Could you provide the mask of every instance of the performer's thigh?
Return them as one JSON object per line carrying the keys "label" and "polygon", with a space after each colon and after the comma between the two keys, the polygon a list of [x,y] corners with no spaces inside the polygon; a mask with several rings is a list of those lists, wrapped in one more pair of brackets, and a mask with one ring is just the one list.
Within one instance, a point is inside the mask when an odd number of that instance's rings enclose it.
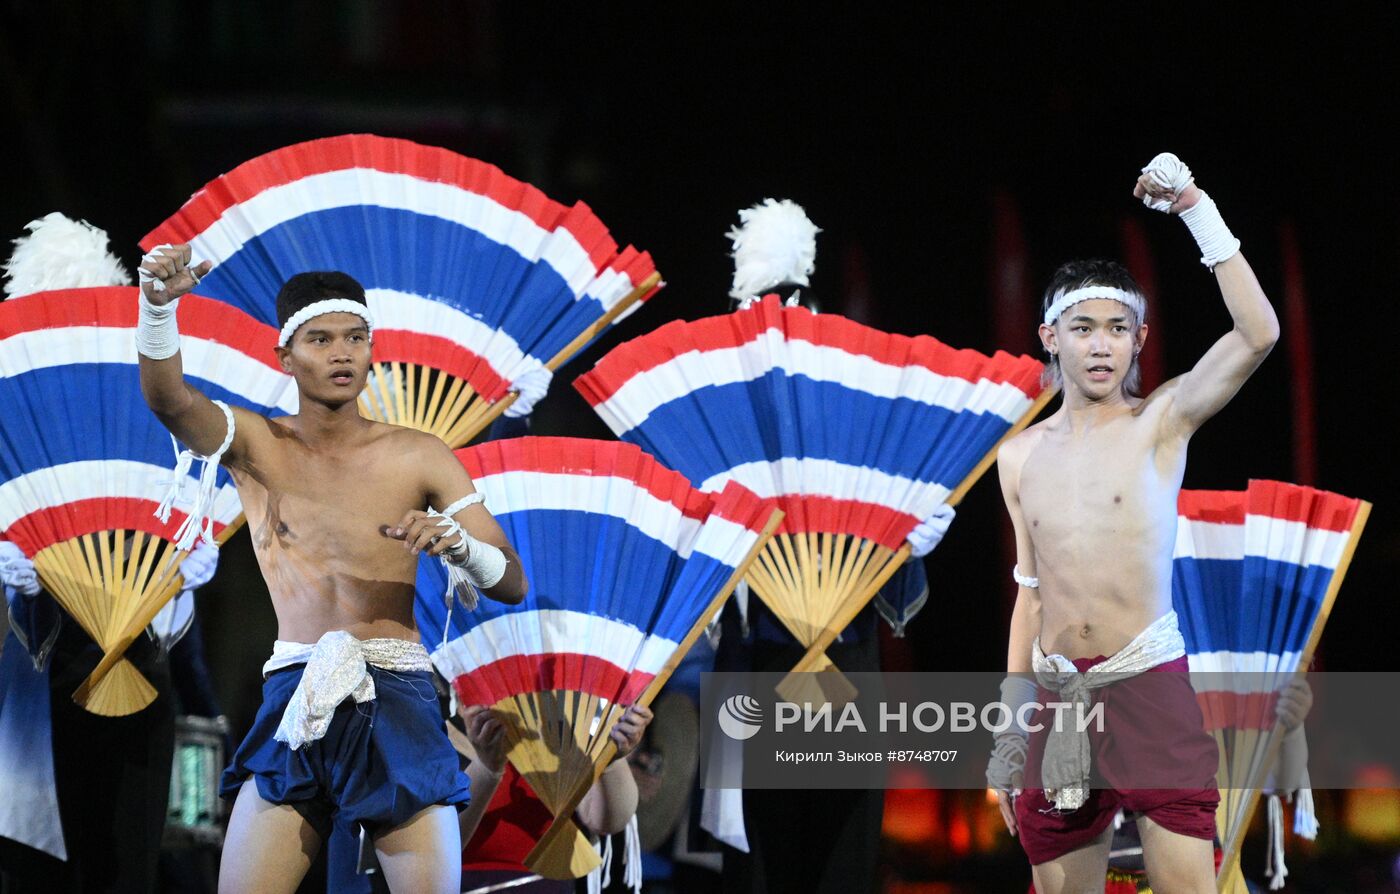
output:
{"label": "performer's thigh", "polygon": [[377,835],[374,840],[384,879],[391,891],[406,891],[447,894],[458,894],[461,876],[461,849],[457,810],[451,806],[433,805],[421,811],[405,823]]}
{"label": "performer's thigh", "polygon": [[272,804],[261,798],[254,779],[248,778],[241,786],[230,817],[220,864],[219,894],[274,894],[295,892],[320,848],[321,840],[312,825],[293,806]]}
{"label": "performer's thigh", "polygon": [[1143,849],[1144,862],[1154,894],[1210,894],[1216,890],[1215,882],[1213,845],[1211,841],[1175,832],[1143,815],[1137,821]]}
{"label": "performer's thigh", "polygon": [[1109,853],[1114,829],[1111,822],[1108,827],[1088,844],[1047,862],[1032,866],[1034,883],[1038,894],[1100,894],[1104,891]]}

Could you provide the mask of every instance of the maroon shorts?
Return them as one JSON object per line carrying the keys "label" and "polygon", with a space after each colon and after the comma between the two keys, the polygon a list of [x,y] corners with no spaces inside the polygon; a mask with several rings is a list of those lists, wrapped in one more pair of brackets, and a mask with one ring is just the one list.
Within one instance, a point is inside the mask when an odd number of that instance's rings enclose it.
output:
{"label": "maroon shorts", "polygon": [[[1032,865],[1047,862],[1088,845],[1108,827],[1118,809],[1137,811],[1172,832],[1211,841],[1216,833],[1218,750],[1214,738],[1206,732],[1196,695],[1189,681],[1187,660],[1184,656],[1135,677],[1092,691],[1092,700],[1103,705],[1104,731],[1090,727],[1092,787],[1087,801],[1075,811],[1060,811],[1047,799],[1039,781],[1040,760],[1054,715],[1047,707],[1031,718],[1045,728],[1031,734],[1025,777],[1027,786],[1015,804],[1019,839]],[[1108,659],[1102,656],[1074,660],[1080,673]],[[1054,692],[1039,688],[1037,700],[1043,703],[1061,700]]]}

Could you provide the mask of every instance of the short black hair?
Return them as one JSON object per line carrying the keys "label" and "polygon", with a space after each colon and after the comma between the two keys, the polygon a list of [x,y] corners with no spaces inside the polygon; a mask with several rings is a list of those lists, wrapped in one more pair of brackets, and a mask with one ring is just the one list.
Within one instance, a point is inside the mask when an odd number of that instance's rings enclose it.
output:
{"label": "short black hair", "polygon": [[[1096,285],[1114,287],[1143,296],[1142,288],[1124,266],[1116,261],[1104,259],[1081,259],[1062,264],[1054,273],[1043,294],[1041,308],[1042,319],[1058,295],[1078,288]],[[1144,317],[1147,309],[1144,295]],[[1136,324],[1142,324],[1146,319],[1139,319]]]}
{"label": "short black hair", "polygon": [[[1114,260],[1091,258],[1071,261],[1061,265],[1053,274],[1042,296],[1041,320],[1059,295],[1078,288],[1090,286],[1107,286],[1134,293],[1142,298],[1142,314],[1133,325],[1135,329],[1145,323],[1148,310],[1147,299],[1141,287],[1125,266]],[[1123,383],[1123,392],[1132,397],[1141,397],[1141,370],[1136,354]],[[1042,379],[1043,384],[1061,386],[1063,380],[1057,355],[1050,355]]]}
{"label": "short black hair", "polygon": [[339,271],[311,271],[297,274],[288,279],[278,292],[275,303],[279,326],[284,326],[289,319],[302,309],[321,300],[334,299],[346,299],[367,305],[364,289],[359,282],[347,274]]}

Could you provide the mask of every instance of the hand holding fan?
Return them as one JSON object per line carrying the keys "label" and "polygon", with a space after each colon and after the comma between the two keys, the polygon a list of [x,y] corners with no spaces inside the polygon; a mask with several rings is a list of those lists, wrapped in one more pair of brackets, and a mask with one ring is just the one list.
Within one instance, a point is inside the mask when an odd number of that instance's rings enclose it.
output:
{"label": "hand holding fan", "polygon": [[[154,515],[172,480],[171,437],[142,400],[133,336],[138,312],[135,288],[109,287],[42,292],[0,303],[0,499],[0,529],[33,559],[43,584],[105,652],[103,661],[74,696],[90,712],[115,715],[132,713],[150,703],[156,693],[121,654],[181,585],[176,542],[184,527],[188,541],[198,532],[200,521],[189,517],[198,480],[193,472],[182,475],[167,522]],[[228,306],[190,297],[181,309],[184,367],[193,384],[210,397],[273,415],[295,408],[293,381],[271,365],[275,333]],[[241,518],[241,504],[226,472],[217,473],[207,531],[218,539],[231,535]]]}
{"label": "hand holding fan", "polygon": [[615,752],[607,734],[629,704],[649,704],[782,517],[771,505],[735,483],[712,495],[695,490],[685,479],[630,444],[565,438],[523,438],[480,445],[457,452],[521,559],[530,580],[530,593],[519,606],[482,600],[474,612],[453,614],[447,641],[441,642],[444,576],[439,562],[421,564],[419,611],[438,614],[422,619],[425,645],[464,703],[492,706],[507,718],[508,757],[557,819],[528,862],[534,870],[555,878],[577,877],[597,864],[597,856],[568,818]]}

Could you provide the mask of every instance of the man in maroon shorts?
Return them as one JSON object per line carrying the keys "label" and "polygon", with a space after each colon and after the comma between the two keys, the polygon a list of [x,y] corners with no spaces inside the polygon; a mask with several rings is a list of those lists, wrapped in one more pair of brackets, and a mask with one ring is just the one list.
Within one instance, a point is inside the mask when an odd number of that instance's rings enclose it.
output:
{"label": "man in maroon shorts", "polygon": [[[1214,891],[1211,841],[1214,831],[1216,749],[1204,729],[1186,673],[1185,649],[1171,601],[1171,566],[1178,502],[1190,436],[1232,398],[1278,340],[1277,317],[1210,197],[1195,186],[1189,170],[1174,155],[1162,154],[1145,167],[1133,193],[1150,207],[1181,216],[1195,237],[1235,325],[1188,372],[1140,398],[1137,357],[1148,334],[1145,297],[1123,266],[1107,261],[1073,262],[1057,270],[1045,294],[1040,339],[1050,359],[1046,375],[1063,385],[1063,403],[1052,416],[1005,443],[998,456],[1001,485],[1016,535],[1018,595],[1011,624],[1003,701],[1014,708],[1036,700],[1071,703],[1086,711],[1101,701],[1107,734],[1077,733],[1074,722],[1040,732],[1030,743],[1014,728],[998,735],[988,773],[1009,830],[1022,839],[1040,894],[1103,890],[1113,815],[1120,806],[1137,812],[1147,870],[1158,894]],[[1169,785],[1141,785],[1153,765],[1168,768]]]}

